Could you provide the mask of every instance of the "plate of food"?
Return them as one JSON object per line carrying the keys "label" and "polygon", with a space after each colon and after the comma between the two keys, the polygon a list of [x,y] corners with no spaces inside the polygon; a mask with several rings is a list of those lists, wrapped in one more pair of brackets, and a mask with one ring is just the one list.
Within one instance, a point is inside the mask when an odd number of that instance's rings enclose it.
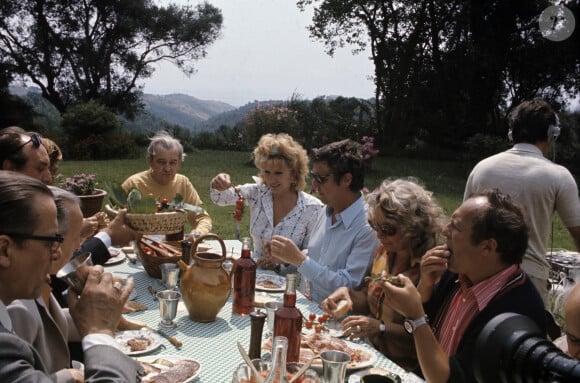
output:
{"label": "plate of food", "polygon": [[154,355],[141,357],[134,359],[143,366],[146,375],[141,380],[142,383],[149,383],[157,381],[164,381],[175,383],[191,383],[201,370],[201,364],[193,359],[188,359],[184,357],[175,355],[165,355]]}
{"label": "plate of food", "polygon": [[256,289],[258,290],[274,292],[285,292],[285,278],[281,276],[277,275],[270,274],[264,273],[260,273],[256,275]]}
{"label": "plate of food", "polygon": [[104,266],[114,265],[118,264],[122,262],[126,259],[126,254],[121,249],[113,247],[109,247],[109,252],[111,257],[105,262]]}
{"label": "plate of food", "polygon": [[[327,350],[335,350],[345,352],[350,356],[351,360],[347,366],[347,370],[356,370],[371,367],[377,362],[377,353],[371,351],[362,345],[352,342],[322,334],[314,333],[315,334],[303,335],[301,340],[300,363],[305,363],[317,355]],[[272,342],[271,336],[264,343],[262,348],[271,352]],[[322,368],[322,361],[318,358],[313,360],[311,366],[314,368]]]}
{"label": "plate of food", "polygon": [[120,344],[125,354],[133,356],[145,354],[154,351],[162,345],[162,340],[157,334],[147,329],[142,329],[138,330],[134,330],[115,332],[115,340]]}

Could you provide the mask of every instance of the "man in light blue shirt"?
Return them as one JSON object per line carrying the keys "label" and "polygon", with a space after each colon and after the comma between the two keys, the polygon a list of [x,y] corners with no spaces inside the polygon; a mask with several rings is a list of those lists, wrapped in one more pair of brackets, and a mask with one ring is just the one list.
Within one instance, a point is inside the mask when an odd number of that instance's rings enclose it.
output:
{"label": "man in light blue shirt", "polygon": [[328,206],[320,212],[317,224],[311,236],[306,250],[302,251],[290,240],[281,236],[274,236],[269,246],[271,255],[275,261],[289,265],[284,271],[297,269],[301,276],[301,280],[299,290],[316,302],[320,302],[339,287],[344,286],[354,289],[361,287],[364,278],[371,266],[374,252],[379,243],[376,234],[368,224],[364,197],[361,192],[364,185],[365,165],[363,158],[361,145],[348,139],[330,144],[313,150],[312,183],[320,199]]}

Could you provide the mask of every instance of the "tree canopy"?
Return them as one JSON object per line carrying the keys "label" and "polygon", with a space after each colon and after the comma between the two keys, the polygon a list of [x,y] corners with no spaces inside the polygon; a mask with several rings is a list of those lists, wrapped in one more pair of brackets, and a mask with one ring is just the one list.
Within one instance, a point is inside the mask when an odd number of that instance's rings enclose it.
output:
{"label": "tree canopy", "polygon": [[171,62],[188,75],[195,71],[194,62],[206,55],[206,48],[219,37],[223,19],[221,11],[207,2],[194,6],[159,6],[148,0],[3,0],[0,4],[0,65],[16,78],[33,83],[41,89],[42,94],[63,114],[71,105],[95,100],[115,111],[131,117],[142,106],[140,96],[142,87],[137,80],[150,77],[154,71],[153,64],[163,60]]}
{"label": "tree canopy", "polygon": [[[505,134],[505,112],[522,100],[541,95],[559,107],[564,104],[569,96],[577,95],[580,87],[580,60],[578,27],[571,37],[564,41],[556,42],[544,38],[538,26],[539,15],[552,2],[521,0],[418,0],[396,1],[358,0],[298,0],[298,8],[314,7],[314,16],[309,30],[312,37],[323,42],[330,56],[339,48],[349,46],[356,52],[369,46],[374,69],[376,118],[382,144],[390,143],[395,146],[412,143],[420,140],[457,148],[467,138],[477,133],[496,135]],[[567,1],[567,5],[577,16],[580,6],[578,1]]]}

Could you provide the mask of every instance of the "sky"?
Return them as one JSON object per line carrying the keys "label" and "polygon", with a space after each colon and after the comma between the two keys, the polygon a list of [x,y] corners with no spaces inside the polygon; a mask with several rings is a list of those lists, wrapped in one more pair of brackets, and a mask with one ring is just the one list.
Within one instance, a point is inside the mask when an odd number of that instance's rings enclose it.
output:
{"label": "sky", "polygon": [[[306,27],[311,24],[312,9],[302,12],[297,8],[295,0],[208,0],[208,2],[222,10],[223,20],[221,37],[208,47],[208,55],[196,63],[197,72],[188,77],[168,62],[156,65],[152,77],[144,81],[144,93],[161,95],[181,93],[205,100],[221,101],[237,107],[258,100],[288,100],[295,94],[304,99],[312,99],[319,96],[337,96],[373,98],[374,86],[370,78],[374,69],[368,51],[353,55],[351,47],[339,48],[333,57],[326,54],[322,43],[311,39]],[[198,4],[198,0],[171,0],[177,4]],[[157,4],[166,4],[170,1],[158,0]]]}

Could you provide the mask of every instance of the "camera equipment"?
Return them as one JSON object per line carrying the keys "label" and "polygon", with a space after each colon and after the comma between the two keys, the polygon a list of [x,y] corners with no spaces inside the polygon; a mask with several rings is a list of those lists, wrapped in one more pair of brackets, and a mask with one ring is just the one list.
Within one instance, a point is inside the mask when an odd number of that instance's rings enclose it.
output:
{"label": "camera equipment", "polygon": [[477,339],[474,357],[474,374],[479,383],[514,382],[520,383],[534,382],[580,382],[580,361],[576,360],[565,354],[552,343],[545,339],[535,323],[529,318],[519,314],[511,313],[504,313],[493,318],[483,329]]}

